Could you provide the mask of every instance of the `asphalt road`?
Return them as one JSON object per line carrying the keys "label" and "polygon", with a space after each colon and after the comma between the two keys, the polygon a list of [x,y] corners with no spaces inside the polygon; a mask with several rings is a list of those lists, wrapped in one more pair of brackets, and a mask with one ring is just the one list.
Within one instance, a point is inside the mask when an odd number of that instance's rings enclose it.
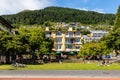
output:
{"label": "asphalt road", "polygon": [[113,71],[112,69],[111,71],[109,70],[110,71],[104,70],[25,70],[27,71],[19,70],[0,70],[0,78],[8,78],[6,77],[11,78],[9,77],[14,78],[120,78],[120,70]]}

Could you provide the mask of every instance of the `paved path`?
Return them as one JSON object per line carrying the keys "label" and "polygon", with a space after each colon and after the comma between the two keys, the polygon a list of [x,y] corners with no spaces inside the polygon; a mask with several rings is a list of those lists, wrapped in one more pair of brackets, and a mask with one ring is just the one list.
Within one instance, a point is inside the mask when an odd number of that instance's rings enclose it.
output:
{"label": "paved path", "polygon": [[14,78],[119,78],[119,80],[120,80],[120,70],[113,71],[111,70],[112,71],[97,70],[25,70],[27,71],[19,70],[0,70],[0,78],[8,78],[6,77],[11,78],[9,77]]}

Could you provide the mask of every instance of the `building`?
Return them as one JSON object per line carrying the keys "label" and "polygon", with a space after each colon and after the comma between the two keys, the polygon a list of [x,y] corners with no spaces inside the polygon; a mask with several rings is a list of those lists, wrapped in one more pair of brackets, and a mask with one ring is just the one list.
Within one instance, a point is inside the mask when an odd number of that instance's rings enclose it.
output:
{"label": "building", "polygon": [[87,35],[83,35],[83,38],[85,42],[87,42],[96,41],[96,42],[101,39],[104,35],[108,34],[108,31],[95,30],[91,30],[93,31],[89,31],[92,33],[88,36]]}
{"label": "building", "polygon": [[61,31],[49,30],[48,26],[47,28],[46,26],[45,34],[46,38],[52,38],[54,41],[54,46],[53,51],[60,51],[64,53],[67,53],[72,51],[73,52],[78,52],[79,51],[81,46],[82,46],[81,39],[81,35],[80,31],[73,30],[71,26],[67,31]]}

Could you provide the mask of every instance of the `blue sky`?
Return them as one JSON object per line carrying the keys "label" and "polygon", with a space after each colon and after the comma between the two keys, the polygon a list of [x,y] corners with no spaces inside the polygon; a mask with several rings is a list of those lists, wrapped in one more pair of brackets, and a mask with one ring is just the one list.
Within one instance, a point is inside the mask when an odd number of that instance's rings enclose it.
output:
{"label": "blue sky", "polygon": [[111,13],[115,14],[117,11],[118,6],[120,5],[120,0],[0,0],[0,15],[9,14],[14,14],[20,12],[20,11],[28,9],[29,10],[37,10],[42,9],[46,7],[53,6],[57,6],[64,7],[73,8],[77,9],[90,11],[94,11],[102,13]]}
{"label": "blue sky", "polygon": [[120,4],[120,0],[56,0],[56,5],[58,6],[62,6],[66,7],[75,8],[81,9],[88,10],[96,11],[106,13],[116,13],[117,9]]}

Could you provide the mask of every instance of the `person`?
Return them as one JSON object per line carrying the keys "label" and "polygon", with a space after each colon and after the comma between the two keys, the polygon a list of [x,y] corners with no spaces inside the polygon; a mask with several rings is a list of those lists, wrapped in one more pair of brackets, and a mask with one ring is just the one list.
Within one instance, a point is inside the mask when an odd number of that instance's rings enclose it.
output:
{"label": "person", "polygon": [[105,60],[103,58],[102,65],[105,66],[106,65]]}

